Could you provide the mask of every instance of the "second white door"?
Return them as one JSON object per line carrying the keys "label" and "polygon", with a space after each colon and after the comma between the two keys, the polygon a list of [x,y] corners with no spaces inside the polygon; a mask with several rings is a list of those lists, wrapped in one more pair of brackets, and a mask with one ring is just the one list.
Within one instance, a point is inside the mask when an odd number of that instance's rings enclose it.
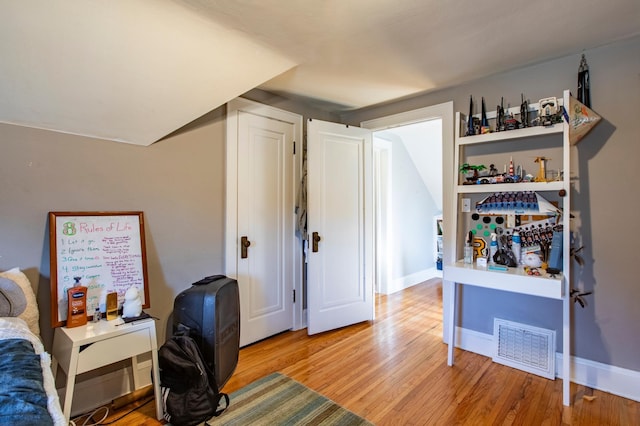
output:
{"label": "second white door", "polygon": [[307,318],[309,335],[373,319],[374,313],[373,268],[374,264],[373,245],[372,139],[370,130],[317,120],[307,120],[308,142],[307,152],[308,206],[307,214],[309,243],[307,297],[308,303]]}

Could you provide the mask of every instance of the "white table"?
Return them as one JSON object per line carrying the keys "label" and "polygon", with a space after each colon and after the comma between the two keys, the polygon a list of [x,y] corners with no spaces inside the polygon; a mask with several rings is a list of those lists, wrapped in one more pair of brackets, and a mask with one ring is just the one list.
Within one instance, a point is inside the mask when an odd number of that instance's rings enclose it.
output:
{"label": "white table", "polygon": [[67,377],[63,411],[66,418],[70,417],[74,387],[77,375],[129,358],[131,359],[132,365],[134,390],[139,388],[140,380],[138,369],[137,356],[148,352],[152,353],[152,370],[157,419],[162,420],[162,409],[155,323],[152,318],[126,324],[118,325],[117,321],[102,321],[72,328],[60,327],[55,329],[52,353],[54,378],[59,364]]}

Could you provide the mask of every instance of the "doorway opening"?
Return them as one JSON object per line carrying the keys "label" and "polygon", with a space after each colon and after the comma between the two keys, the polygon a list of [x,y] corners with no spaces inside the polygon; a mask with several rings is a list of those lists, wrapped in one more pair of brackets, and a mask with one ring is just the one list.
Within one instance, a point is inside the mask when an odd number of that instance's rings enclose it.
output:
{"label": "doorway opening", "polygon": [[[453,187],[451,179],[445,179],[445,173],[449,174],[453,165],[454,125],[453,101],[363,122],[361,126],[374,131],[374,140],[381,140],[374,143],[374,161],[376,193],[375,202],[377,254],[376,259],[383,257],[392,262],[376,262],[375,276],[381,278],[374,283],[379,292],[393,292],[424,281],[430,270],[435,274],[441,274],[437,267],[437,251],[442,253],[441,264],[451,261],[454,255],[446,244],[449,225],[440,219],[449,217]],[[398,238],[392,224],[399,221],[392,216],[394,208],[410,210],[409,215],[420,217],[423,222],[422,241],[410,243],[411,252],[407,258],[396,256],[394,249],[398,244],[389,240]],[[397,163],[399,178],[406,180],[411,173],[417,180],[430,182],[421,184],[426,188],[418,203],[414,201],[414,193],[406,189],[400,191],[396,198],[391,195],[392,191],[383,189],[383,184],[392,187],[400,182],[389,184],[389,176],[393,177],[394,171],[388,170]],[[451,307],[451,283],[442,280],[442,305],[443,319],[448,317]],[[423,137],[422,132],[417,132],[421,125],[434,127],[433,131],[437,136]],[[397,152],[406,159],[407,169],[393,159],[395,147],[402,145]],[[443,341],[448,334],[447,322],[443,321]],[[405,199],[407,204],[395,206],[398,197]],[[431,206],[422,210],[416,207],[420,205]],[[415,138],[408,136],[412,133],[418,134]],[[419,257],[423,262],[421,267],[418,261]],[[412,140],[404,145],[403,140]],[[438,233],[442,233],[442,238],[438,238]],[[414,262],[410,266],[408,259]]]}
{"label": "doorway opening", "polygon": [[438,267],[442,259],[441,244],[442,233],[439,224],[442,218],[443,199],[442,162],[442,118],[434,118],[373,132],[374,161],[375,247],[375,287],[377,293],[390,294],[423,282],[435,277],[442,277],[442,272]]}

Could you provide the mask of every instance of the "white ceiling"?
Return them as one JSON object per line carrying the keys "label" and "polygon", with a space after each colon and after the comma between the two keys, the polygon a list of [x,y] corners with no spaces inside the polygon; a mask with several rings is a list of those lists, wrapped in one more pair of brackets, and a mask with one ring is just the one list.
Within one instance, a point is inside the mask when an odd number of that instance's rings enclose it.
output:
{"label": "white ceiling", "polygon": [[332,112],[351,110],[458,84],[469,80],[571,54],[640,34],[640,0],[537,0],[487,0],[480,2],[457,0],[0,0],[0,122],[4,122],[142,145],[148,145],[256,86],[292,99],[301,99]]}

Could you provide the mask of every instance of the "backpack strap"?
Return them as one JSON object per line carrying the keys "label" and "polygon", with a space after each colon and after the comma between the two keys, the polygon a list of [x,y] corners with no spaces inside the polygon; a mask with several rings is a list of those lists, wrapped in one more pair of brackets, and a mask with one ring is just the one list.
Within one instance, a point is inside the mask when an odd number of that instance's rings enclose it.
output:
{"label": "backpack strap", "polygon": [[[228,394],[221,392],[218,388],[216,379],[215,372],[210,369],[201,352],[199,347],[196,342],[192,338],[187,335],[188,338],[193,342],[193,346],[198,356],[208,378],[209,386],[214,392],[218,399],[216,402],[218,404],[218,408],[213,415],[218,416],[221,414],[229,407],[230,401]],[[219,408],[221,399],[225,399],[225,404],[223,408]]]}
{"label": "backpack strap", "polygon": [[[224,393],[219,393],[219,395],[225,399],[225,405],[223,408],[219,409],[215,412],[213,416],[216,417],[220,416],[225,410],[229,407],[230,401],[228,394]],[[204,425],[207,426],[211,426],[209,422],[205,420]]]}
{"label": "backpack strap", "polygon": [[[223,397],[225,401],[225,406],[221,408],[218,409],[214,414],[216,417],[223,413],[229,406],[230,402],[230,399],[228,394],[220,392],[219,394],[221,397],[221,401]],[[217,406],[220,407],[220,406],[221,405]]]}

